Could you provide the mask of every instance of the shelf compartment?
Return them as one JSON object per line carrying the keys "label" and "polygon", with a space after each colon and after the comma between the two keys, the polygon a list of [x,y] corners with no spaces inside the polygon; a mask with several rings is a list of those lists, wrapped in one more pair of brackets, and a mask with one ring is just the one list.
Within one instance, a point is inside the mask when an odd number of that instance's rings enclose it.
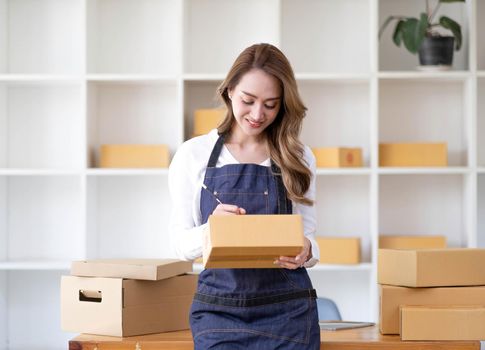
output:
{"label": "shelf compartment", "polygon": [[80,74],[83,70],[83,1],[79,0],[68,1],[58,0],[43,0],[39,1],[23,0],[0,0],[0,73],[17,74]]}
{"label": "shelf compartment", "polygon": [[[365,73],[370,72],[370,24],[369,17],[371,10],[370,1],[352,0],[335,1],[331,0],[315,0],[305,1],[305,7],[297,0],[282,0],[281,7],[281,46],[297,73]],[[361,16],[349,16],[349,11],[361,14]],[[325,35],[324,33],[332,33],[337,30],[339,35]],[[335,28],[335,23],[338,23],[338,29]]]}
{"label": "shelf compartment", "polygon": [[0,270],[0,349],[8,349],[8,339],[7,335],[9,327],[8,324],[8,301],[7,282],[7,278],[8,272]]}
{"label": "shelf compartment", "polygon": [[181,1],[172,0],[162,1],[142,0],[87,0],[87,45],[88,73],[161,74],[172,75],[181,72],[182,52],[182,27],[181,23],[182,11]]}
{"label": "shelf compartment", "polygon": [[[8,343],[7,349],[38,349],[42,348],[57,349],[61,344],[65,344],[77,334],[64,332],[60,329],[60,280],[62,273],[55,271],[12,271],[0,273],[0,345],[4,345],[2,341]],[[2,327],[2,317],[6,318],[8,326]],[[9,305],[4,305],[6,299]],[[1,337],[3,333],[6,337]]]}
{"label": "shelf compartment", "polygon": [[431,175],[386,175],[380,177],[379,202],[379,233],[383,235],[393,234],[400,235],[427,235],[446,235],[449,247],[467,247],[466,214],[463,206],[466,186],[467,175]]}
{"label": "shelf compartment", "polygon": [[87,254],[88,258],[146,258],[169,257],[173,256],[168,239],[168,224],[170,217],[170,201],[167,180],[158,176],[130,176],[89,176],[87,180],[87,237],[88,243]]}
{"label": "shelf compartment", "polygon": [[97,167],[99,163],[99,149],[102,144],[168,144],[172,156],[182,141],[182,121],[174,119],[176,115],[181,115],[179,99],[178,83],[144,83],[122,82],[90,82],[88,86],[88,147],[89,167]]}
{"label": "shelf compartment", "polygon": [[316,213],[317,215],[317,236],[328,236],[351,237],[357,236],[361,238],[361,257],[363,263],[371,261],[370,215],[369,207],[370,201],[370,177],[365,175],[360,176],[352,175],[343,175],[334,177],[329,176],[323,177],[318,177],[316,181],[317,199]]}
{"label": "shelf compartment", "polygon": [[83,163],[82,150],[83,146],[82,133],[82,125],[81,86],[77,84],[65,83],[44,84],[39,82],[28,83],[24,82],[0,83],[0,168],[28,168],[70,169],[82,167]]}
{"label": "shelf compartment", "polygon": [[351,270],[345,271],[341,270],[329,271],[321,271],[311,268],[308,272],[312,282],[313,286],[316,290],[319,297],[326,297],[332,299],[337,305],[343,319],[347,320],[364,321],[368,321],[374,318],[370,300],[374,298],[370,293],[370,287],[369,289],[371,275],[370,271],[359,271]]}
{"label": "shelf compartment", "polygon": [[485,71],[485,2],[478,0],[475,1],[476,11],[476,17],[475,21],[476,25],[476,33],[477,55],[477,68],[481,71]]}
{"label": "shelf compartment", "polygon": [[480,248],[485,248],[485,171],[478,175],[478,183],[477,206],[477,246]]}
{"label": "shelf compartment", "polygon": [[81,184],[80,177],[74,176],[0,176],[0,192],[2,200],[0,204],[0,216],[2,223],[0,227],[0,261],[10,263],[37,260],[47,263],[54,261],[78,259],[83,257],[84,244],[81,197]]}
{"label": "shelf compartment", "polygon": [[477,144],[477,162],[478,166],[485,167],[485,76],[477,80],[477,126],[476,130]]}
{"label": "shelf compartment", "polygon": [[221,82],[222,81],[191,81],[189,82],[185,81],[184,122],[184,140],[190,139],[193,135],[194,125],[194,113],[196,109],[204,109],[217,108],[225,106],[222,101],[217,98],[216,91]]}
{"label": "shelf compartment", "polygon": [[[233,0],[229,2],[224,0],[186,0],[184,15],[185,29],[185,73],[213,73],[226,74],[234,61],[241,51],[252,44],[264,42],[279,45],[279,0]],[[242,16],[237,16],[233,14],[247,14]]]}
{"label": "shelf compartment", "polygon": [[304,120],[301,138],[305,144],[311,147],[362,147],[364,167],[370,165],[370,110],[369,97],[370,91],[369,84],[356,82],[344,83],[335,83],[306,81],[298,83],[301,97],[308,110]]}
{"label": "shelf compartment", "polygon": [[466,166],[468,162],[467,140],[471,136],[466,134],[466,125],[468,112],[466,93],[466,84],[460,81],[438,81],[434,82],[406,80],[387,80],[379,82],[379,143],[425,142],[446,142],[448,149],[448,166]]}
{"label": "shelf compartment", "polygon": [[[419,65],[419,59],[417,54],[415,55],[409,53],[402,43],[399,48],[392,42],[392,36],[396,22],[395,20],[388,25],[379,41],[379,71],[416,71]],[[460,24],[463,35],[462,48],[458,51],[454,51],[452,70],[468,70],[469,44],[467,37],[467,33],[469,33],[468,22],[469,22],[467,5],[462,3],[451,3],[441,6],[434,20],[438,20],[440,16],[444,15],[448,16]],[[397,0],[388,0],[384,1],[379,1],[378,16],[378,29],[390,15],[416,17],[418,18],[420,13],[425,12],[426,8],[425,2],[421,0],[409,0],[405,1]],[[441,29],[440,32],[445,32]]]}

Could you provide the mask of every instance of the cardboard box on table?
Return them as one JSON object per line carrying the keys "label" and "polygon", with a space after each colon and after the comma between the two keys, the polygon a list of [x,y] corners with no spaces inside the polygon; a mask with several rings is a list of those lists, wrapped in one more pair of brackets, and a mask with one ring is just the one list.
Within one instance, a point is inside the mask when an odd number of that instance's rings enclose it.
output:
{"label": "cardboard box on table", "polygon": [[399,312],[400,305],[452,306],[455,305],[485,305],[485,286],[450,287],[430,288],[416,288],[402,287],[387,285],[379,285],[380,301],[380,313],[379,326],[382,334],[400,334],[399,321],[400,317]]}
{"label": "cardboard box on table", "polygon": [[61,324],[63,330],[71,332],[90,333],[111,336],[129,336],[170,331],[188,329],[189,325],[188,319],[190,308],[197,284],[198,276],[191,274],[176,275],[192,270],[192,263],[170,259],[158,260],[134,259],[124,260],[98,260],[73,262],[71,272],[85,276],[97,276],[108,275],[112,277],[93,277],[63,276],[61,282]]}
{"label": "cardboard box on table", "polygon": [[457,248],[446,248],[444,249],[419,249],[415,250],[409,249],[379,249],[378,254],[378,283],[400,286],[419,287],[460,286],[485,285],[485,249]]}
{"label": "cardboard box on table", "polygon": [[222,121],[227,113],[227,109],[221,109],[198,109],[194,111],[194,127],[193,136],[197,136],[206,134],[219,125]]}
{"label": "cardboard box on table", "polygon": [[318,237],[317,235],[316,240],[318,244],[320,252],[320,263],[331,264],[359,264],[361,259],[361,252],[360,248],[361,242],[359,237]]}
{"label": "cardboard box on table", "polygon": [[485,339],[485,306],[401,306],[400,311],[400,332],[402,340],[431,341],[436,340],[481,340]]}
{"label": "cardboard box on table", "polygon": [[107,144],[101,146],[100,155],[100,168],[168,168],[170,161],[170,155],[168,146],[163,144],[157,145],[137,145],[133,144],[119,145]]}
{"label": "cardboard box on table", "polygon": [[321,147],[319,148],[311,148],[314,154],[316,159],[316,166],[320,168],[327,167],[333,167],[337,168],[342,167],[363,167],[362,153],[362,149],[360,148],[327,147]]}
{"label": "cardboard box on table", "polygon": [[280,256],[297,256],[303,248],[303,227],[301,215],[232,215],[228,216],[210,215],[208,230],[203,246],[203,263],[205,268],[278,268],[274,263],[275,259]]}
{"label": "cardboard box on table", "polygon": [[430,167],[434,166],[439,167],[448,165],[447,148],[447,143],[381,143],[379,146],[379,166],[384,167],[402,166],[407,167],[418,167],[423,166]]}
{"label": "cardboard box on table", "polygon": [[440,235],[379,235],[379,248],[384,249],[419,249],[442,248],[447,248],[446,236]]}

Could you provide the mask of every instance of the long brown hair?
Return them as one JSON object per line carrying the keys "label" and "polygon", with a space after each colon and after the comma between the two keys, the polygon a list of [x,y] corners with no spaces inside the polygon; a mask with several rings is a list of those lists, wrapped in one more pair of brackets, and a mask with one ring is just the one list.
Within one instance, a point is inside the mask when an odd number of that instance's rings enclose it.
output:
{"label": "long brown hair", "polygon": [[271,44],[262,43],[253,45],[245,49],[237,58],[233,64],[226,78],[219,87],[217,93],[226,105],[228,111],[224,119],[217,129],[220,134],[227,134],[231,132],[235,120],[229,93],[239,82],[243,75],[252,69],[260,69],[278,80],[282,93],[280,107],[277,117],[264,131],[267,137],[271,158],[281,170],[282,179],[290,199],[303,204],[312,205],[313,201],[304,196],[310,185],[312,173],[304,159],[304,146],[299,140],[303,119],[306,113],[306,108],[301,100],[292,68],[288,60],[280,50]]}

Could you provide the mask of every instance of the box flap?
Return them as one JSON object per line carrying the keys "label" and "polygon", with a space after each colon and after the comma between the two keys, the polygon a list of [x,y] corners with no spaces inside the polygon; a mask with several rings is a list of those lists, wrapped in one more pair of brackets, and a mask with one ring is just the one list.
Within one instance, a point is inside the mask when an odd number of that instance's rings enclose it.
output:
{"label": "box flap", "polygon": [[75,261],[71,263],[71,275],[91,277],[108,277],[134,279],[147,280],[159,280],[183,274],[192,271],[192,262],[184,261],[173,259],[96,259],[98,260]]}

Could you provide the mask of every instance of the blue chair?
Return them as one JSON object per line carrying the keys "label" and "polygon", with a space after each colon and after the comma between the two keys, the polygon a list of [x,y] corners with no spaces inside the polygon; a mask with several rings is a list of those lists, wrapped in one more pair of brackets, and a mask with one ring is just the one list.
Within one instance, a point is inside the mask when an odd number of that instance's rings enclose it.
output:
{"label": "blue chair", "polygon": [[317,305],[319,320],[324,321],[342,321],[341,315],[335,302],[332,299],[321,297],[316,298]]}

